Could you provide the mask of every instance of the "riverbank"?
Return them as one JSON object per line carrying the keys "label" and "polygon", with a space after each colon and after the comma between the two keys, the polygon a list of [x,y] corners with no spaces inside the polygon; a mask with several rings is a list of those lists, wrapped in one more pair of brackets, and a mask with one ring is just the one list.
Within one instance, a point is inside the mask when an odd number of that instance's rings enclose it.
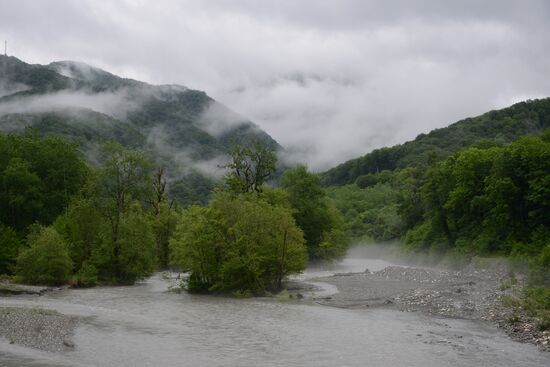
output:
{"label": "riverbank", "polygon": [[505,266],[497,266],[493,268],[481,269],[472,266],[460,271],[412,268],[396,266],[390,266],[377,272],[348,273],[336,274],[332,276],[312,279],[312,281],[327,283],[337,287],[338,292],[329,296],[311,298],[315,303],[326,306],[354,309],[361,309],[377,307],[395,308],[402,311],[414,311],[437,317],[458,318],[489,321],[503,329],[515,340],[536,344],[543,350],[550,351],[550,332],[537,330],[537,320],[512,302],[521,292],[525,279],[520,275],[512,277]]}
{"label": "riverbank", "polygon": [[4,307],[0,307],[0,337],[6,339],[9,343],[51,352],[56,352],[70,350],[74,348],[74,344],[71,340],[74,330],[78,322],[77,318],[61,314],[55,311],[38,308]]}
{"label": "riverbank", "polygon": [[40,286],[17,284],[10,281],[2,280],[4,281],[0,281],[0,296],[23,295],[35,295],[40,296],[50,291],[62,289],[58,287]]}

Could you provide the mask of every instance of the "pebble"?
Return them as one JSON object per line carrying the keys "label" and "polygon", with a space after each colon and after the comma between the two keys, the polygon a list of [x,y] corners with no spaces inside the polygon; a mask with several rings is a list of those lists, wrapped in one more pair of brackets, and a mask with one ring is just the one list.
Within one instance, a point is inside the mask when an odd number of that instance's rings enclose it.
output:
{"label": "pebble", "polygon": [[54,311],[36,308],[10,307],[0,307],[0,336],[8,339],[11,344],[15,344],[47,351],[61,351],[75,347],[70,339],[78,321],[75,317],[67,316]]}

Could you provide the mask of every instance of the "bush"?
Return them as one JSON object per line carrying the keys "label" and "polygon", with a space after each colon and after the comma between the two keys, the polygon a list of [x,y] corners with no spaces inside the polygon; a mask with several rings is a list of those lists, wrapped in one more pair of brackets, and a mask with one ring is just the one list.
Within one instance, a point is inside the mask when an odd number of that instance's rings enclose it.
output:
{"label": "bush", "polygon": [[73,264],[69,255],[68,247],[59,233],[52,227],[39,227],[30,233],[27,240],[27,244],[29,247],[21,252],[17,259],[16,272],[23,282],[31,284],[58,285],[63,284],[69,279]]}
{"label": "bush", "polygon": [[[194,206],[186,210],[170,242],[174,264],[181,269],[190,272],[186,289],[196,292],[228,292],[240,297],[255,294],[265,294],[269,291],[280,289],[283,280],[287,275],[299,273],[306,267],[307,253],[304,245],[303,232],[296,226],[288,203],[274,206],[255,194],[245,194],[234,196],[219,191],[207,208]],[[275,195],[270,195],[270,199],[274,199]]]}
{"label": "bush", "polygon": [[77,286],[82,287],[92,287],[96,285],[98,279],[97,270],[95,266],[86,262],[85,262],[80,269],[76,274]]}

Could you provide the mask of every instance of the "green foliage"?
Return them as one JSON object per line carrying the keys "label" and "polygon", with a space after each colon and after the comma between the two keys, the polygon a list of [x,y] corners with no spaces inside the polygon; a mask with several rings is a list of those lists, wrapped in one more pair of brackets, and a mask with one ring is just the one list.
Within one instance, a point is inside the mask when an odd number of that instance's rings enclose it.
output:
{"label": "green foliage", "polygon": [[[113,255],[119,258],[113,258],[113,262],[117,267],[114,271],[119,282],[131,284],[136,281],[152,274],[156,267],[155,244],[154,234],[148,221],[139,204],[135,202],[130,209],[121,219],[118,237],[118,243],[113,244]],[[116,252],[116,245],[118,248],[118,255]]]}
{"label": "green foliage", "polygon": [[324,191],[320,186],[320,181],[318,176],[308,171],[306,166],[300,164],[294,168],[286,171],[282,176],[280,182],[282,188],[288,193],[289,201],[294,211],[294,217],[298,226],[303,230],[309,255],[313,259],[331,260],[344,255],[347,247],[347,238],[344,223],[339,211],[331,206]]}
{"label": "green foliage", "polygon": [[167,183],[164,177],[164,168],[159,168],[155,173],[153,183],[153,191],[152,198],[150,202],[152,211],[150,216],[151,224],[155,239],[156,249],[156,254],[160,268],[167,268],[169,264],[169,247],[168,242],[175,228],[177,220],[176,212],[177,207],[174,201],[169,200],[167,193]]}
{"label": "green foliage", "polygon": [[[96,199],[99,211],[108,221],[110,229],[110,236],[107,247],[112,253],[111,265],[113,274],[116,279],[123,282],[132,281],[138,278],[136,269],[126,269],[125,258],[126,245],[132,245],[125,236],[133,236],[133,232],[124,227],[128,219],[131,223],[135,223],[134,213],[129,211],[130,207],[136,202],[146,203],[152,194],[151,185],[151,176],[152,164],[143,153],[127,149],[117,143],[111,142],[102,146],[102,165],[99,171],[99,195]],[[144,275],[149,273],[150,269],[146,266],[143,270]],[[143,222],[144,228],[150,230],[149,224]],[[142,259],[135,259],[139,263]],[[126,214],[130,214],[129,219]],[[138,247],[142,247],[141,243]]]}
{"label": "green foliage", "polygon": [[50,224],[67,206],[71,196],[76,193],[83,184],[89,171],[87,167],[74,146],[56,138],[40,138],[31,134],[26,134],[21,136],[9,135],[0,135],[0,185],[2,189],[0,193],[0,222],[10,226],[20,234],[24,234],[25,228],[36,221],[45,224]]}
{"label": "green foliage", "polygon": [[370,178],[372,185],[362,188],[357,185],[332,186],[325,189],[328,195],[343,214],[345,222],[352,236],[356,239],[364,239],[376,241],[386,241],[401,237],[404,225],[398,212],[399,207],[400,191],[398,187],[398,178],[395,174],[388,172],[378,174],[371,174]]}
{"label": "green foliage", "polygon": [[96,285],[98,281],[98,277],[97,270],[95,266],[87,262],[84,262],[76,274],[77,286],[82,287],[92,287]]}
{"label": "green foliage", "polygon": [[68,247],[61,235],[52,227],[41,227],[30,233],[27,239],[27,243],[28,247],[22,251],[17,259],[16,274],[20,276],[25,283],[35,284],[56,285],[62,284],[69,280],[73,264],[69,255]]}
{"label": "green foliage", "polygon": [[145,203],[151,194],[151,189],[152,185],[151,180],[153,165],[147,156],[141,152],[125,148],[121,145],[115,142],[108,142],[101,146],[101,167],[99,171],[101,195],[105,200],[104,204],[105,210],[116,213],[126,211],[133,199]]}
{"label": "green foliage", "polygon": [[[156,235],[165,234],[162,219],[157,223],[154,216],[144,212],[140,202],[150,206],[156,205],[160,211],[164,204],[163,196],[160,202],[150,199],[154,191],[151,182],[151,165],[145,156],[141,153],[126,149],[115,143],[109,143],[103,149],[103,162],[96,175],[92,175],[77,197],[75,196],[65,214],[59,217],[54,224],[69,244],[70,252],[77,273],[88,279],[93,279],[97,274],[97,281],[128,284],[151,274],[157,262],[155,243]],[[154,225],[157,232],[152,231]],[[90,271],[91,266],[96,272]]]}
{"label": "green foliage", "polygon": [[12,228],[5,226],[0,223],[0,274],[11,274],[17,258],[19,250],[21,246],[21,242],[16,232]]}
{"label": "green foliage", "polygon": [[456,247],[463,248],[472,254],[520,254],[532,256],[540,253],[550,232],[550,191],[547,186],[550,181],[550,144],[537,137],[524,137],[509,145],[484,149],[470,148],[458,153],[446,160],[435,164],[427,169],[420,189],[421,205],[423,212],[418,218],[417,223],[408,223],[413,226],[407,235],[407,242],[411,245],[424,247],[443,244],[450,248]]}
{"label": "green foliage", "polygon": [[193,205],[206,205],[209,201],[211,197],[211,193],[215,186],[215,182],[214,180],[203,175],[196,171],[191,170],[180,179],[173,182],[169,185],[169,191],[170,197],[177,202],[183,207],[187,207]]}
{"label": "green foliage", "polygon": [[101,245],[103,238],[108,231],[108,226],[107,222],[98,209],[93,197],[77,196],[73,199],[64,215],[59,216],[54,225],[57,231],[62,234],[68,244],[71,257],[76,271],[92,256],[93,251]]}
{"label": "green foliage", "polygon": [[190,273],[187,288],[192,291],[211,291],[232,292],[237,295],[262,294],[267,291],[280,289],[284,277],[299,272],[304,269],[307,259],[302,232],[295,224],[288,206],[273,205],[256,194],[242,194],[237,196],[224,192],[217,192],[208,208],[193,206],[185,211],[170,243],[173,254],[173,263]]}
{"label": "green foliage", "polygon": [[231,191],[235,193],[261,192],[263,184],[269,180],[273,175],[276,169],[277,158],[275,152],[260,140],[256,140],[252,147],[238,145],[234,145],[230,153],[231,157],[230,163],[226,166],[230,171],[225,178],[226,184]]}
{"label": "green foliage", "polygon": [[550,126],[550,98],[517,103],[510,107],[497,111],[491,111],[480,116],[462,120],[444,128],[434,130],[427,134],[419,134],[415,140],[389,148],[383,148],[375,150],[365,156],[351,160],[329,170],[321,175],[323,185],[337,185],[350,184],[356,182],[362,187],[368,186],[368,179],[358,177],[387,170],[391,171],[408,167],[423,166],[445,159],[454,153],[469,146],[475,145],[479,148],[485,148],[511,142],[524,135],[535,134]]}

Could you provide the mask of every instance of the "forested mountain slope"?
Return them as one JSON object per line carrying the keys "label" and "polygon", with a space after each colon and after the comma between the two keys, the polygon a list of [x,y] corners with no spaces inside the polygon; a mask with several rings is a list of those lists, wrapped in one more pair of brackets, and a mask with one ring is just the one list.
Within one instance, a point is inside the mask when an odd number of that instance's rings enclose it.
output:
{"label": "forested mountain slope", "polygon": [[164,166],[171,182],[171,192],[185,203],[205,200],[204,194],[213,185],[213,180],[220,172],[218,167],[224,163],[232,143],[243,143],[254,140],[260,140],[276,150],[281,148],[272,138],[250,121],[209,97],[206,93],[177,85],[164,85],[156,86],[130,79],[125,79],[87,64],[67,61],[52,63],[48,65],[30,65],[14,57],[0,56],[0,132],[22,132],[30,126],[41,135],[49,134],[58,135],[78,144],[89,161],[95,163],[99,145],[106,140],[114,140],[125,146],[145,150],[160,165]]}
{"label": "forested mountain slope", "polygon": [[426,134],[420,134],[413,140],[400,145],[375,150],[361,157],[347,161],[321,174],[323,184],[327,186],[354,183],[358,177],[371,173],[376,173],[385,170],[391,170],[400,169],[411,166],[423,165],[446,158],[458,150],[476,144],[480,145],[509,143],[524,135],[529,135],[537,133],[550,126],[550,98],[535,100],[530,100],[518,103],[504,109],[488,112],[476,117],[464,119],[444,128],[436,129]]}

